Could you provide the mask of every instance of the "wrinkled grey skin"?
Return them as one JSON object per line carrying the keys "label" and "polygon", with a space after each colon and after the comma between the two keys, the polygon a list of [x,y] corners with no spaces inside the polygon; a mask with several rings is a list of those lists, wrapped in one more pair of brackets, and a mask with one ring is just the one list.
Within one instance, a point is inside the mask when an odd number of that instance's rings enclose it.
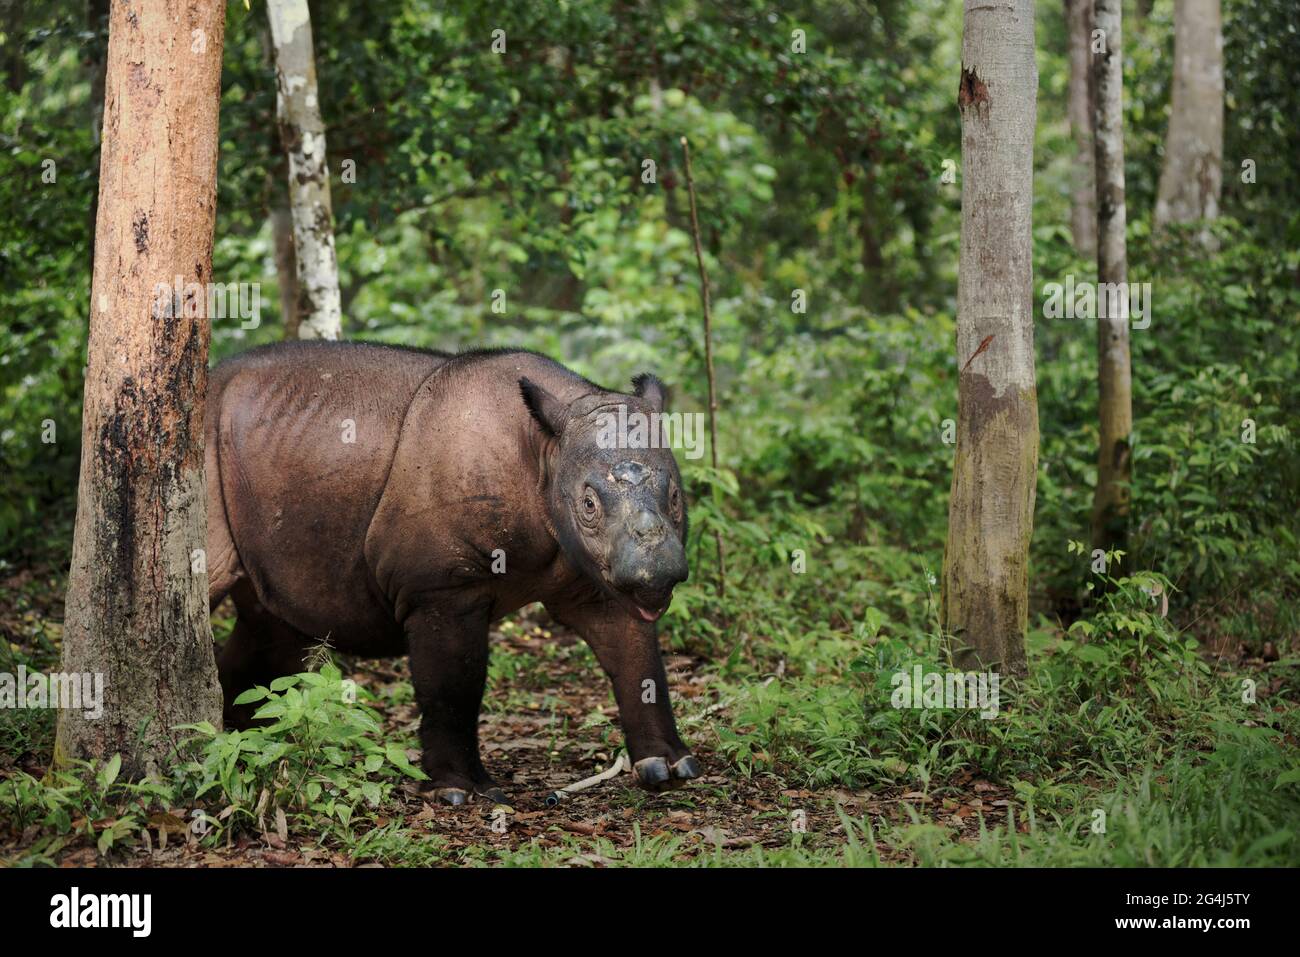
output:
{"label": "wrinkled grey skin", "polygon": [[596,436],[601,411],[661,412],[665,391],[654,376],[639,376],[631,396],[601,389],[542,356],[516,350],[448,355],[353,343],[301,342],[254,349],[213,369],[207,411],[210,605],[231,594],[238,610],[236,629],[218,659],[229,725],[246,724],[251,714],[231,702],[244,689],[302,669],[303,651],[324,637],[340,652],[370,656],[408,654],[421,720],[422,766],[440,797],[461,804],[473,794],[506,800],[480,761],[476,725],[486,677],[489,623],[536,600],[586,639],[612,682],[637,780],[650,791],[673,787],[699,774],[699,766],[677,735],[654,624],[688,572],[684,549],[687,522],[680,475],[670,449],[599,449]]}
{"label": "wrinkled grey skin", "polygon": [[[524,402],[547,433],[558,439],[556,470],[547,495],[548,510],[562,549],[574,564],[624,599],[642,619],[653,621],[666,609],[674,585],[687,578],[688,570],[683,545],[686,519],[680,491],[680,476],[670,450],[601,449],[596,438],[601,413],[616,415],[630,397],[606,392],[585,396],[568,406],[525,377],[520,384]],[[661,384],[651,376],[636,379],[637,395],[651,411],[663,410],[664,396]]]}

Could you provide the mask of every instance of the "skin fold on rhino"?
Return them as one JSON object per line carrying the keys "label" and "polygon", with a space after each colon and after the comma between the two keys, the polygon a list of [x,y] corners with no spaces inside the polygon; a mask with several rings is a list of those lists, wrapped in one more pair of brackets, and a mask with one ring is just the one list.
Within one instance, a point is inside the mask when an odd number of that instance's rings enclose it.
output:
{"label": "skin fold on rhino", "polygon": [[490,623],[536,600],[586,640],[611,680],[638,784],[654,792],[677,786],[701,771],[677,733],[654,623],[688,573],[684,547],[687,519],[680,475],[670,448],[602,448],[597,435],[603,413],[662,412],[666,393],[654,376],[637,376],[633,395],[604,390],[545,357],[525,351],[483,351],[449,355],[366,343],[288,342],[249,350],[212,370],[206,416],[210,608],[232,596],[238,623],[217,657],[227,726],[247,726],[252,709],[231,704],[241,691],[303,669],[304,652],[324,639],[339,652],[374,657],[407,654],[421,719],[422,766],[439,798],[458,805],[474,795],[507,801],[480,761],[477,727],[487,670]]}

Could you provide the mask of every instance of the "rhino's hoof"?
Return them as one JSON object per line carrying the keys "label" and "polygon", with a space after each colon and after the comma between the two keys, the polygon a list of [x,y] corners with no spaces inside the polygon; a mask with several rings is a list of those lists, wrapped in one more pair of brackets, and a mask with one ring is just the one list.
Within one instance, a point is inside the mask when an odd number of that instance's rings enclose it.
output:
{"label": "rhino's hoof", "polygon": [[497,787],[491,787],[484,791],[479,792],[482,797],[494,805],[502,805],[510,808],[513,804],[503,790]]}
{"label": "rhino's hoof", "polygon": [[672,765],[671,770],[674,778],[685,780],[699,777],[701,773],[701,767],[697,759],[692,755],[687,755]]}
{"label": "rhino's hoof", "polygon": [[468,794],[464,789],[452,787],[446,787],[435,790],[434,795],[436,798],[450,805],[457,806],[466,804],[468,800]]}
{"label": "rhino's hoof", "polygon": [[666,760],[661,757],[643,758],[634,764],[635,775],[640,786],[648,790],[655,791],[661,790],[670,779],[670,771]]}

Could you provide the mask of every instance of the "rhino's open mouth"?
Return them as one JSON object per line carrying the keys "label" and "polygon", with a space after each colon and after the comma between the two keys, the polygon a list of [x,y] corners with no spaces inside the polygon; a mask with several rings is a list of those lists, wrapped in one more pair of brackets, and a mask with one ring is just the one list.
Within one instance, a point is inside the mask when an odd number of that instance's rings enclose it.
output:
{"label": "rhino's open mouth", "polygon": [[653,622],[659,619],[667,609],[667,604],[657,610],[652,611],[643,606],[638,603],[635,603],[636,610],[642,619],[649,622]]}
{"label": "rhino's open mouth", "polygon": [[667,611],[672,599],[672,593],[670,589],[667,593],[648,591],[634,590],[626,596],[640,618],[648,622],[655,622]]}
{"label": "rhino's open mouth", "polygon": [[637,617],[648,622],[654,622],[661,618],[671,604],[672,596],[671,590],[666,594],[641,594],[634,590],[625,590],[616,587],[608,570],[601,568],[601,578],[609,593],[615,596],[635,613]]}

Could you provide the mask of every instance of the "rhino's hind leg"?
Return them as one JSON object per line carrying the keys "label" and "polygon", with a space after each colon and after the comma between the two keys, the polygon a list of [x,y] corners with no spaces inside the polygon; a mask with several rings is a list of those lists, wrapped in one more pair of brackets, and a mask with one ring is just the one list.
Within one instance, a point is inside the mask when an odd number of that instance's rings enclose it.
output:
{"label": "rhino's hind leg", "polygon": [[473,795],[501,805],[511,802],[485,769],[480,758],[478,739],[478,716],[486,681],[488,654],[488,617],[486,612],[474,611],[457,612],[427,608],[412,614],[406,623],[412,680],[421,715],[422,769],[429,779],[427,786],[439,799],[451,804],[465,804]]}
{"label": "rhino's hind leg", "polygon": [[304,667],[304,656],[316,641],[269,614],[257,600],[250,583],[243,579],[234,588],[233,595],[238,615],[234,630],[219,654],[217,662],[224,703],[223,720],[226,728],[248,728],[253,722],[253,715],[259,704],[234,706],[233,701],[242,692],[257,685],[267,685],[276,678],[302,671]]}

